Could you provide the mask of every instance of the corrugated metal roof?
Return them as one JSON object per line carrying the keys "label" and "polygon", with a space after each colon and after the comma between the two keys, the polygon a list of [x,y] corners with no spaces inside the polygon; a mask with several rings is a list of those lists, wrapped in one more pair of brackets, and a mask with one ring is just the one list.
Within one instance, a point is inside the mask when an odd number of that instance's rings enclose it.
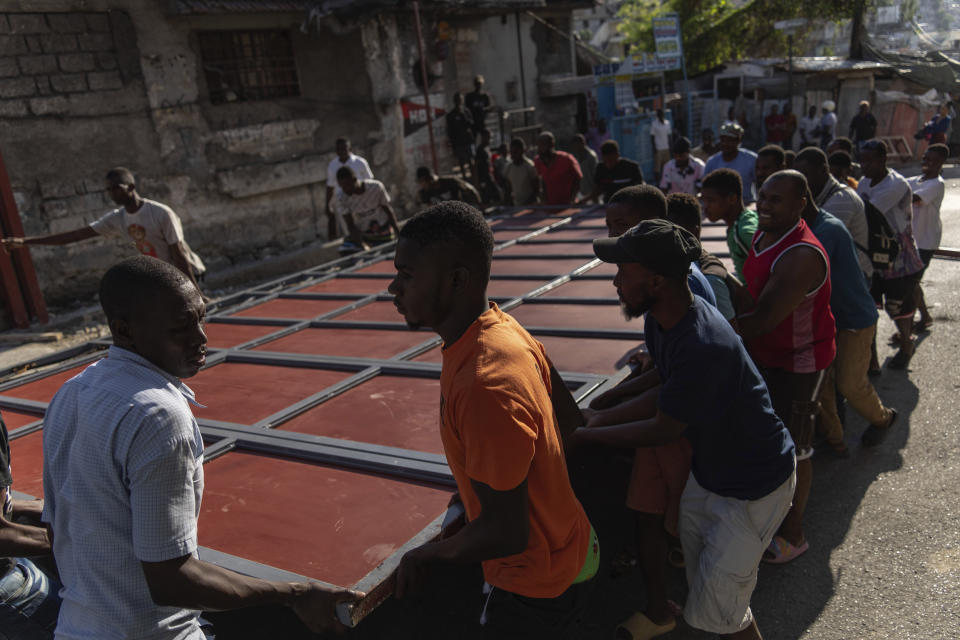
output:
{"label": "corrugated metal roof", "polygon": [[264,13],[269,12],[306,12],[313,3],[309,0],[176,0],[171,3],[173,13],[182,15],[205,14],[217,14],[233,12],[243,13],[248,12]]}
{"label": "corrugated metal roof", "polygon": [[[864,60],[856,60],[838,57],[794,57],[793,62],[793,70],[800,72],[815,72],[848,71],[890,69],[891,65],[880,62]],[[786,67],[787,62],[783,61],[778,66]]]}
{"label": "corrugated metal roof", "polygon": [[[802,73],[835,72],[857,70],[891,69],[892,65],[882,62],[867,60],[855,60],[837,56],[796,56],[792,62],[794,71]],[[787,70],[789,62],[787,58],[755,58],[735,61],[739,64],[752,64],[764,67],[772,67]]]}
{"label": "corrugated metal roof", "polygon": [[[331,15],[357,16],[382,10],[395,9],[409,9],[411,5],[410,1],[398,0],[170,0],[171,13],[182,15],[257,12],[276,12],[311,11],[316,18]],[[593,0],[423,0],[420,5],[425,9],[431,8],[453,10],[462,9],[513,10],[555,7],[591,6]]]}

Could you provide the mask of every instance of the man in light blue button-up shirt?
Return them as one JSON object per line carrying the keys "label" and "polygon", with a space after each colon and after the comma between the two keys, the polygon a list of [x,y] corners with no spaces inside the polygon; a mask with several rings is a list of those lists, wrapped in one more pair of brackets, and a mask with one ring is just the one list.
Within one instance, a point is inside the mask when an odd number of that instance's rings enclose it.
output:
{"label": "man in light blue button-up shirt", "polygon": [[196,610],[221,610],[271,603],[288,605],[314,630],[335,627],[334,604],[352,597],[350,592],[332,591],[316,583],[278,583],[245,577],[197,559],[197,524],[203,487],[203,442],[189,404],[196,404],[192,391],[179,379],[194,376],[205,364],[204,304],[196,287],[175,267],[142,255],[112,267],[101,281],[100,298],[115,341],[107,356],[64,384],[48,407],[43,433],[45,506],[42,519],[50,526],[54,552],[64,587],[56,639],[117,638],[203,640]]}

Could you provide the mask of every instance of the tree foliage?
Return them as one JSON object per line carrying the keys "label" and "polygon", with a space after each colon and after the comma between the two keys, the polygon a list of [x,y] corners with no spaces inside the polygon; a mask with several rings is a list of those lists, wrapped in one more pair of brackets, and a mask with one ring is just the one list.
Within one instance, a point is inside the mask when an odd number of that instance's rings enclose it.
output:
{"label": "tree foliage", "polygon": [[782,56],[787,54],[787,39],[784,33],[774,28],[774,22],[796,18],[811,18],[830,20],[852,19],[851,57],[861,58],[860,43],[864,34],[863,19],[866,9],[877,0],[797,0],[793,2],[778,0],[750,0],[739,7],[729,0],[627,0],[620,9],[620,30],[632,50],[653,52],[654,48],[651,19],[664,14],[677,13],[680,19],[688,70],[692,73],[702,72],[727,61],[751,57]]}

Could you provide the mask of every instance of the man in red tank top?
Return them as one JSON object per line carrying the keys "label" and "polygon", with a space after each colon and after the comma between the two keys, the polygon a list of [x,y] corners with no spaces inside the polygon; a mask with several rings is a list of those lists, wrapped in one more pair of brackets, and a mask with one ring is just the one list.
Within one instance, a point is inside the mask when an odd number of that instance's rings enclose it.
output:
{"label": "man in red tank top", "polygon": [[774,409],[787,426],[796,444],[797,482],[793,505],[770,546],[764,560],[776,563],[788,562],[809,549],[802,530],[802,518],[811,487],[814,420],[818,410],[817,400],[824,375],[835,356],[835,323],[829,305],[831,292],[829,259],[824,249],[802,218],[808,187],[803,175],[791,169],[772,174],[761,187],[758,202],[758,227],[744,265],[744,275],[748,289],[755,302],[754,309],[739,318],[740,333],[767,383]]}

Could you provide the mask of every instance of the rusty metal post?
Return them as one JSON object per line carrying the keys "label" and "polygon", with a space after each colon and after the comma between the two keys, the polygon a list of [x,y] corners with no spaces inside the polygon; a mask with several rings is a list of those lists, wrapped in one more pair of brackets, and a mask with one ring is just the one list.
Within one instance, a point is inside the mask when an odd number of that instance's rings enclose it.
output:
{"label": "rusty metal post", "polygon": [[433,118],[432,109],[430,103],[428,81],[423,37],[420,19],[419,2],[414,0],[413,5],[417,39],[418,50],[420,58],[420,68],[424,99],[427,116],[427,123],[430,145],[430,151],[433,171],[436,175],[439,173],[433,126]]}

